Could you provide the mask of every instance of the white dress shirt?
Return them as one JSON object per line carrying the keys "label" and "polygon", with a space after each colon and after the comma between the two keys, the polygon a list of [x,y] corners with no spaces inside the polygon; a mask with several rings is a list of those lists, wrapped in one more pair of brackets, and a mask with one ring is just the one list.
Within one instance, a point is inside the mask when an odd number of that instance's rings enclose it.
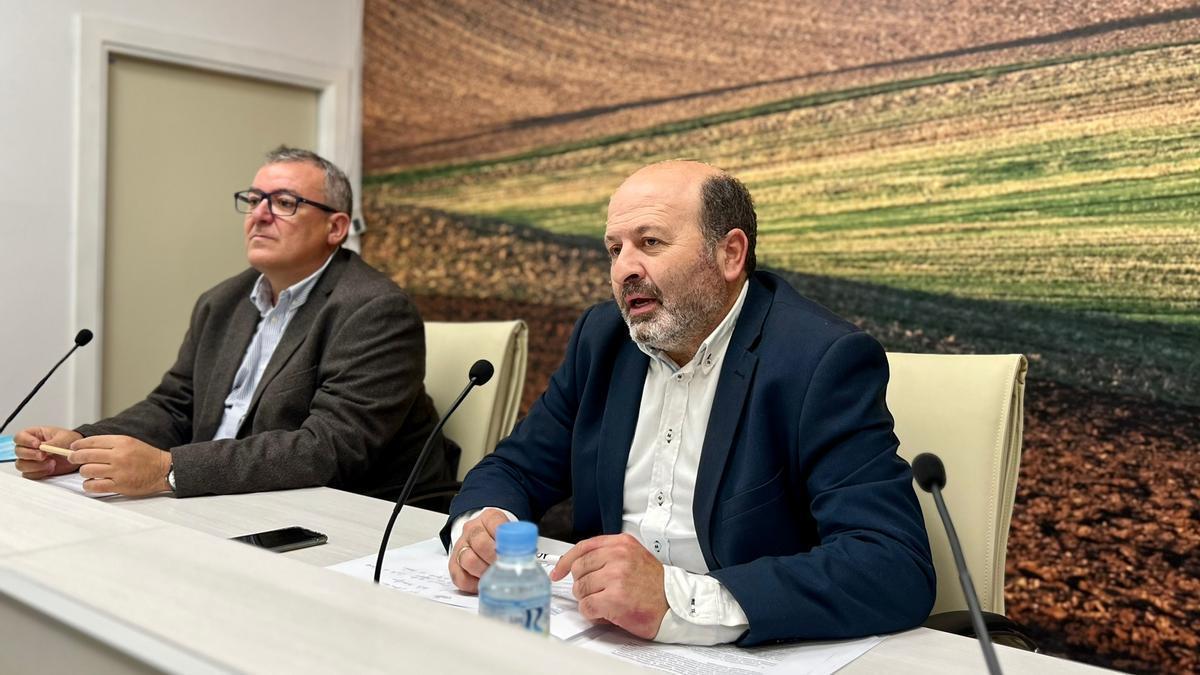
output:
{"label": "white dress shirt", "polygon": [[[661,622],[655,641],[692,644],[716,644],[734,641],[748,628],[748,618],[732,594],[716,579],[706,574],[708,569],[698,542],[693,514],[694,493],[699,462],[722,363],[747,294],[748,284],[744,284],[735,304],[723,320],[702,343],[691,361],[679,368],[664,353],[641,344],[637,346],[650,357],[636,427],[626,467],[623,501],[622,532],[636,537],[664,566],[664,591],[670,608]],[[466,521],[478,514],[479,510],[463,513],[452,526],[451,542],[458,542]],[[512,521],[513,514],[498,508]]]}
{"label": "white dress shirt", "polygon": [[638,343],[639,348],[650,357],[638,417],[625,472],[622,531],[636,537],[664,566],[664,590],[670,608],[659,627],[656,641],[697,644],[715,644],[733,641],[749,626],[747,616],[729,591],[716,579],[705,574],[708,570],[698,541],[693,513],[694,495],[699,462],[724,357],[747,294],[748,284],[744,284],[737,300],[725,318],[701,344],[691,361],[679,367],[663,353]]}
{"label": "white dress shirt", "polygon": [[225,399],[222,420],[212,440],[235,438],[244,420],[255,391],[270,360],[293,316],[306,301],[312,289],[332,259],[332,254],[321,267],[312,274],[281,292],[276,303],[272,304],[272,290],[265,276],[260,275],[251,291],[250,300],[260,312],[260,320],[235,376],[231,390]]}

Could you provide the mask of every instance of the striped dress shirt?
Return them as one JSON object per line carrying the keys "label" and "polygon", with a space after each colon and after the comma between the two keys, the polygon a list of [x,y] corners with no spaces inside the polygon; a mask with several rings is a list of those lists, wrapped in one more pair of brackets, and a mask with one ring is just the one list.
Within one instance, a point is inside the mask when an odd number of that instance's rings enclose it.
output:
{"label": "striped dress shirt", "polygon": [[260,275],[252,289],[249,299],[260,312],[260,320],[235,376],[232,388],[224,402],[224,410],[222,420],[212,440],[235,438],[244,421],[255,391],[270,360],[291,319],[307,299],[313,288],[332,259],[332,254],[319,269],[309,276],[281,292],[277,302],[272,305],[272,290],[265,276]]}

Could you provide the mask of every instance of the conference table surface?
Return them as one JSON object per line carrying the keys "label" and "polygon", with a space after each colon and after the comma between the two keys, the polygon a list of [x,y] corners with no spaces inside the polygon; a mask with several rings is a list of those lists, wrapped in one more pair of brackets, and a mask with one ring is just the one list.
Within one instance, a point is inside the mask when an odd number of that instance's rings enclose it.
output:
{"label": "conference table surface", "polygon": [[[20,478],[10,462],[0,465],[0,567],[176,645],[220,670],[267,672],[353,671],[506,672],[543,672],[569,667],[573,675],[645,671],[636,665],[499,625],[470,614],[322,568],[376,552],[392,503],[328,488],[176,499],[170,496],[94,500],[56,487]],[[920,628],[890,637],[838,672],[847,673],[986,672],[976,640]],[[328,534],[328,544],[279,554],[228,541],[228,537],[297,525]],[[997,646],[998,659],[1006,672],[1076,673],[1103,671],[1079,663]],[[397,522],[389,546],[397,547],[434,537],[445,522],[442,514],[406,506]]]}

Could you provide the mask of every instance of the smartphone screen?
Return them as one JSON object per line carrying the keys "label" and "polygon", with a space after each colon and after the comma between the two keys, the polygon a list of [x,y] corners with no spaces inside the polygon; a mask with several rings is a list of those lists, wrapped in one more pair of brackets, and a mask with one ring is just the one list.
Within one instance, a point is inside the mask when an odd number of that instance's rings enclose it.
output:
{"label": "smartphone screen", "polygon": [[290,527],[235,537],[231,539],[277,552],[284,552],[323,544],[327,542],[327,538],[324,534],[300,527]]}

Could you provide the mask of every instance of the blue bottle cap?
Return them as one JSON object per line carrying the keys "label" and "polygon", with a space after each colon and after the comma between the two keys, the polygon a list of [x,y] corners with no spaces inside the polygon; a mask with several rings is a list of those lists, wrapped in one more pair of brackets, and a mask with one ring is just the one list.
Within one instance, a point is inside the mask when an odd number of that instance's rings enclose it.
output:
{"label": "blue bottle cap", "polygon": [[538,533],[537,525],[531,522],[519,521],[501,524],[497,529],[496,549],[498,554],[507,556],[522,555],[531,555],[536,553]]}

